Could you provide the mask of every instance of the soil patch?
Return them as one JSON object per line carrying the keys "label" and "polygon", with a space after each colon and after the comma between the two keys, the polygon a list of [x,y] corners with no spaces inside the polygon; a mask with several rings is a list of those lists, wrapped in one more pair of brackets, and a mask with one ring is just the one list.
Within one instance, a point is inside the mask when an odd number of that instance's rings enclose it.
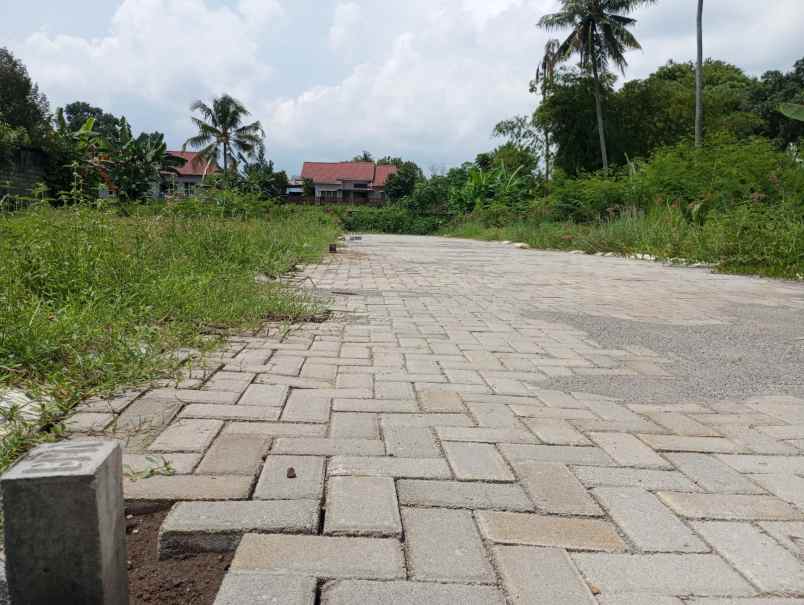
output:
{"label": "soil patch", "polygon": [[132,516],[127,522],[130,605],[212,605],[224,576],[232,560],[233,553],[219,554],[215,553],[189,554],[182,557],[159,561],[157,554],[157,542],[158,532],[168,510]]}

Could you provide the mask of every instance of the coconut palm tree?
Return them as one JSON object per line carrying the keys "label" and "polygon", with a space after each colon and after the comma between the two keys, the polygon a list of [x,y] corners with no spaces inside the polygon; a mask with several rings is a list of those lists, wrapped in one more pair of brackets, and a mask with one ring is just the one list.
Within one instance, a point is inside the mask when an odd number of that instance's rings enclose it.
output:
{"label": "coconut palm tree", "polygon": [[696,147],[701,147],[703,140],[703,6],[704,0],[698,0],[697,23],[697,49],[696,72],[696,96],[695,119],[695,143]]}
{"label": "coconut palm tree", "polygon": [[[556,39],[549,39],[545,46],[543,58],[536,72],[535,78],[532,84],[532,92],[535,92],[534,87],[541,85],[540,87],[543,101],[546,98],[553,83],[556,69],[559,63],[559,58],[558,51],[560,47],[560,41]],[[550,163],[551,159],[550,132],[548,126],[544,125],[544,132],[545,162],[545,180],[550,181]]]}
{"label": "coconut palm tree", "polygon": [[211,107],[200,100],[194,102],[191,106],[191,111],[200,113],[201,117],[192,116],[192,120],[198,129],[198,135],[188,138],[183,147],[183,151],[189,147],[200,150],[197,157],[198,161],[210,163],[216,160],[222,153],[224,180],[228,179],[228,165],[236,165],[238,153],[248,157],[263,146],[264,132],[259,121],[244,125],[244,118],[250,115],[242,103],[225,93],[222,97],[214,98]]}
{"label": "coconut palm tree", "polygon": [[572,29],[571,33],[559,46],[557,52],[559,62],[567,61],[573,54],[578,54],[581,68],[590,73],[594,81],[594,92],[603,169],[608,170],[608,158],[606,144],[601,87],[601,74],[605,74],[612,62],[623,74],[627,63],[624,52],[631,49],[641,49],[640,44],[627,28],[635,24],[636,20],[626,16],[640,6],[654,3],[656,0],[561,0],[562,6],[559,12],[546,15],[540,20],[539,25],[548,30]]}

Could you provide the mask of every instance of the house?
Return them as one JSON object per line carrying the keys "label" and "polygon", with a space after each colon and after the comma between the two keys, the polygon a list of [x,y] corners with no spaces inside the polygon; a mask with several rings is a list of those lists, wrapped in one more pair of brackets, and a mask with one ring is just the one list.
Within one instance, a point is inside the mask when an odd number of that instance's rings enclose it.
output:
{"label": "house", "polygon": [[350,203],[380,203],[386,199],[384,189],[387,179],[398,170],[396,166],[390,165],[376,165],[372,162],[340,162],[334,163],[312,162],[304,162],[301,176],[303,180],[311,180],[314,184],[316,201],[324,202],[328,201]]}
{"label": "house", "polygon": [[184,165],[176,168],[176,172],[164,173],[162,186],[163,192],[186,196],[192,195],[198,185],[202,183],[206,176],[216,173],[220,170],[214,161],[209,163],[200,159],[197,152],[181,151],[167,151],[168,154],[187,160]]}

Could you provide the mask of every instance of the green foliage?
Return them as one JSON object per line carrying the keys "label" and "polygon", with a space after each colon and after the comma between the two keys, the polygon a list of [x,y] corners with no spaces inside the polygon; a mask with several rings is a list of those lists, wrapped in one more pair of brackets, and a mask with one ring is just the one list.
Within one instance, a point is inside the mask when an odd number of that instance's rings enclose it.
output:
{"label": "green foliage", "polygon": [[26,131],[30,140],[37,143],[45,137],[49,129],[49,106],[46,96],[39,91],[38,87],[31,79],[25,66],[6,48],[0,47],[0,121],[12,128],[21,128]]}
{"label": "green foliage", "polygon": [[289,181],[286,172],[275,170],[273,161],[266,160],[264,149],[260,148],[256,158],[253,162],[244,156],[240,158],[242,171],[235,185],[237,189],[244,193],[256,193],[267,199],[278,198],[286,195]]}
{"label": "green foliage", "polygon": [[365,207],[346,208],[337,208],[335,211],[345,230],[355,232],[373,232],[403,234],[425,235],[434,233],[447,222],[447,217],[417,214],[407,209],[399,207],[373,208]]}
{"label": "green foliage", "polygon": [[762,117],[764,124],[760,134],[773,140],[780,148],[784,148],[791,144],[798,144],[804,136],[804,122],[791,120],[778,111],[780,105],[785,103],[804,104],[804,58],[796,62],[791,70],[785,73],[778,71],[770,71],[763,74],[756,86],[752,95],[751,102],[752,109]]}
{"label": "green foliage", "polygon": [[191,110],[200,114],[201,118],[193,116],[192,120],[198,131],[196,135],[187,139],[182,148],[198,149],[198,161],[206,163],[215,163],[220,156],[223,161],[224,178],[228,178],[229,167],[237,165],[238,156],[250,156],[262,148],[265,134],[259,121],[245,124],[243,120],[251,114],[243,104],[226,93],[220,97],[213,99],[211,106],[197,99],[191,106]]}
{"label": "green foliage", "polygon": [[388,198],[392,202],[397,202],[403,198],[412,195],[418,182],[424,178],[421,169],[413,162],[402,162],[398,167],[398,171],[387,179],[385,186],[385,192]]}
{"label": "green foliage", "polygon": [[800,122],[804,122],[804,105],[795,104],[791,103],[782,103],[780,107],[779,111],[789,118]]}
{"label": "green foliage", "polygon": [[[248,328],[266,319],[293,320],[309,316],[316,309],[301,295],[277,284],[255,279],[256,275],[275,277],[302,262],[315,261],[338,232],[332,219],[317,209],[269,209],[259,218],[225,218],[227,213],[202,202],[189,202],[198,210],[192,213],[154,204],[134,207],[132,216],[120,217],[114,210],[82,205],[57,210],[44,203],[16,214],[0,214],[0,386],[12,386],[52,396],[63,413],[83,397],[162,374],[174,365],[167,354],[181,346],[207,347],[204,331]],[[27,443],[23,440],[1,454],[6,462]]]}
{"label": "green foliage", "polygon": [[90,118],[94,119],[94,130],[107,140],[111,140],[116,137],[121,126],[121,122],[125,118],[119,118],[107,112],[100,108],[81,101],[76,101],[57,109],[56,119],[57,125],[70,132],[77,132]]}
{"label": "green foliage", "polygon": [[18,151],[22,148],[31,145],[30,137],[26,129],[22,127],[14,127],[0,120],[0,169],[3,165],[12,161]]}

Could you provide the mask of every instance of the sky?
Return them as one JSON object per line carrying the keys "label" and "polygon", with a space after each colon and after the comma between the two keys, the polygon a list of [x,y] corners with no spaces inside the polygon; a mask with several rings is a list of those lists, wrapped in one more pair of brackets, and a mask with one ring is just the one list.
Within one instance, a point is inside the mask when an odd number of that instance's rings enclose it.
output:
{"label": "sky", "polygon": [[[389,155],[412,159],[427,170],[445,170],[499,144],[490,135],[495,124],[504,118],[532,112],[539,100],[527,91],[549,34],[536,27],[541,16],[558,8],[557,0],[209,0],[0,0],[0,46],[7,46],[26,66],[54,107],[79,99],[128,118],[135,130],[165,132],[169,147],[178,149],[192,133],[190,102],[229,93],[242,101],[267,132],[267,155],[291,175],[300,173],[302,161],[340,161],[368,150],[377,157]],[[752,0],[705,0],[705,55],[734,63],[755,76],[771,69],[788,70],[804,53],[804,0]],[[669,59],[692,60],[695,53],[695,0],[659,0],[658,4],[637,10],[635,32],[644,50],[629,52],[626,79],[645,77]]]}

